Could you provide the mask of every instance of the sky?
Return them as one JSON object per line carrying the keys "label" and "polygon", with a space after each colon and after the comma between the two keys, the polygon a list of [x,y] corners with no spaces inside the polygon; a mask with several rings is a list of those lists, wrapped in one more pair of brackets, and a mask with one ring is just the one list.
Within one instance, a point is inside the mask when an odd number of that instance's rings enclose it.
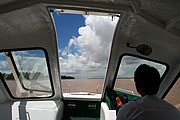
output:
{"label": "sky", "polygon": [[[25,50],[23,51],[17,51],[11,52],[13,56],[14,60],[15,63],[17,67],[19,72],[40,72],[44,74],[44,75],[48,75],[47,65],[44,53],[42,50]],[[5,73],[9,73],[7,74],[11,73],[10,65],[9,64],[4,53],[0,53],[0,72]]]}
{"label": "sky", "polygon": [[[59,48],[61,49],[65,48],[68,44],[70,39],[73,37],[77,37],[79,36],[78,29],[80,27],[85,26],[85,24],[84,17],[82,15],[66,14],[60,14],[60,15],[54,12],[53,15],[56,26],[57,36],[58,37],[58,41],[62,41],[60,42],[58,42]],[[70,33],[72,34],[67,34]]]}

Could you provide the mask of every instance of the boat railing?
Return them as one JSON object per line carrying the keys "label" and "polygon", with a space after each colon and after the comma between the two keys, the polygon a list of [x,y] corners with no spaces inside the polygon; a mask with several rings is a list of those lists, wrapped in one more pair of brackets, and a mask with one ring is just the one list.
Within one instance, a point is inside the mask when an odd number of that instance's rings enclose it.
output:
{"label": "boat railing", "polygon": [[103,85],[97,85],[96,90],[96,94],[98,94],[99,93],[98,89],[99,87],[103,87]]}
{"label": "boat railing", "polygon": [[68,86],[68,92],[71,93],[71,85],[68,83],[65,84]]}
{"label": "boat railing", "polygon": [[117,90],[127,93],[131,93],[129,94],[135,95],[133,91],[131,90],[126,89],[122,88],[114,87],[115,90]]}

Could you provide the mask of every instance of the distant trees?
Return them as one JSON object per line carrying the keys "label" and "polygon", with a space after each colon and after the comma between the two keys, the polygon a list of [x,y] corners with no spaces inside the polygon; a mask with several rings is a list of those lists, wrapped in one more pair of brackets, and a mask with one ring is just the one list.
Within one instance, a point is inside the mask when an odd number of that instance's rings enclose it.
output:
{"label": "distant trees", "polygon": [[44,77],[48,77],[49,76],[42,74],[44,73],[38,72],[31,72],[33,73],[29,72],[22,72],[23,75],[26,79],[31,80],[29,79],[36,80],[40,77],[38,76],[40,76],[44,78]]}
{"label": "distant trees", "polygon": [[[23,77],[28,80],[33,80],[42,79],[46,79],[50,77],[47,75],[42,74],[44,73],[38,72],[22,72],[21,74],[20,72],[18,76],[22,78]],[[3,73],[2,75],[5,80],[15,80],[14,77],[15,76],[11,73],[7,74],[9,73]],[[61,79],[76,79],[74,77],[70,76],[63,75],[62,74]]]}
{"label": "distant trees", "polygon": [[71,76],[67,76],[63,75],[62,74],[61,79],[75,79],[75,78]]}
{"label": "distant trees", "polygon": [[2,75],[4,79],[10,80],[14,80],[14,77],[12,73],[8,74],[4,73]]}
{"label": "distant trees", "polygon": [[[18,73],[18,75],[19,77],[24,78],[28,80],[36,80],[40,78],[42,79],[50,77],[47,75],[42,74],[44,73],[38,72],[21,72],[23,73]],[[7,74],[9,73],[3,73],[2,75],[5,80],[14,80],[14,75],[11,73]]]}

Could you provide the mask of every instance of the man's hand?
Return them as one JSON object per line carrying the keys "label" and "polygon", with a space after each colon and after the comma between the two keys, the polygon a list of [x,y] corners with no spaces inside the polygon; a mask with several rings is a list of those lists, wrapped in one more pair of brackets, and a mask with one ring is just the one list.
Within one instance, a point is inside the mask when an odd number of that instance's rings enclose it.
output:
{"label": "man's hand", "polygon": [[119,109],[123,104],[122,100],[123,100],[125,99],[121,96],[117,97],[116,96],[117,109],[118,111]]}

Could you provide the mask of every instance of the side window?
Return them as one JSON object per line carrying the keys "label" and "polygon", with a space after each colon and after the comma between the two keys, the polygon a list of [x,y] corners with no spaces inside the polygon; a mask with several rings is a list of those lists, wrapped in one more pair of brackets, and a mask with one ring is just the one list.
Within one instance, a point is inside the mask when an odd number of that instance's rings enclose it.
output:
{"label": "side window", "polygon": [[159,72],[161,76],[163,75],[166,69],[166,66],[162,64],[150,61],[136,57],[130,56],[123,56],[121,60],[121,61],[118,72],[114,88],[114,90],[130,94],[138,96],[140,96],[137,92],[135,87],[134,80],[134,73],[137,67],[141,64],[146,64],[150,66],[155,67]]}
{"label": "side window", "polygon": [[179,112],[180,110],[180,93],[179,95],[180,91],[180,86],[179,88],[180,84],[180,78],[179,78],[174,85],[167,95],[166,94],[165,100],[173,105],[177,108],[178,108]]}
{"label": "side window", "polygon": [[48,68],[44,51],[40,50],[25,50],[23,51],[15,51],[1,52],[0,55],[0,70],[2,77],[6,84],[12,96],[16,98],[20,98],[39,97],[48,97],[52,96],[53,92],[51,84],[50,79]]}

